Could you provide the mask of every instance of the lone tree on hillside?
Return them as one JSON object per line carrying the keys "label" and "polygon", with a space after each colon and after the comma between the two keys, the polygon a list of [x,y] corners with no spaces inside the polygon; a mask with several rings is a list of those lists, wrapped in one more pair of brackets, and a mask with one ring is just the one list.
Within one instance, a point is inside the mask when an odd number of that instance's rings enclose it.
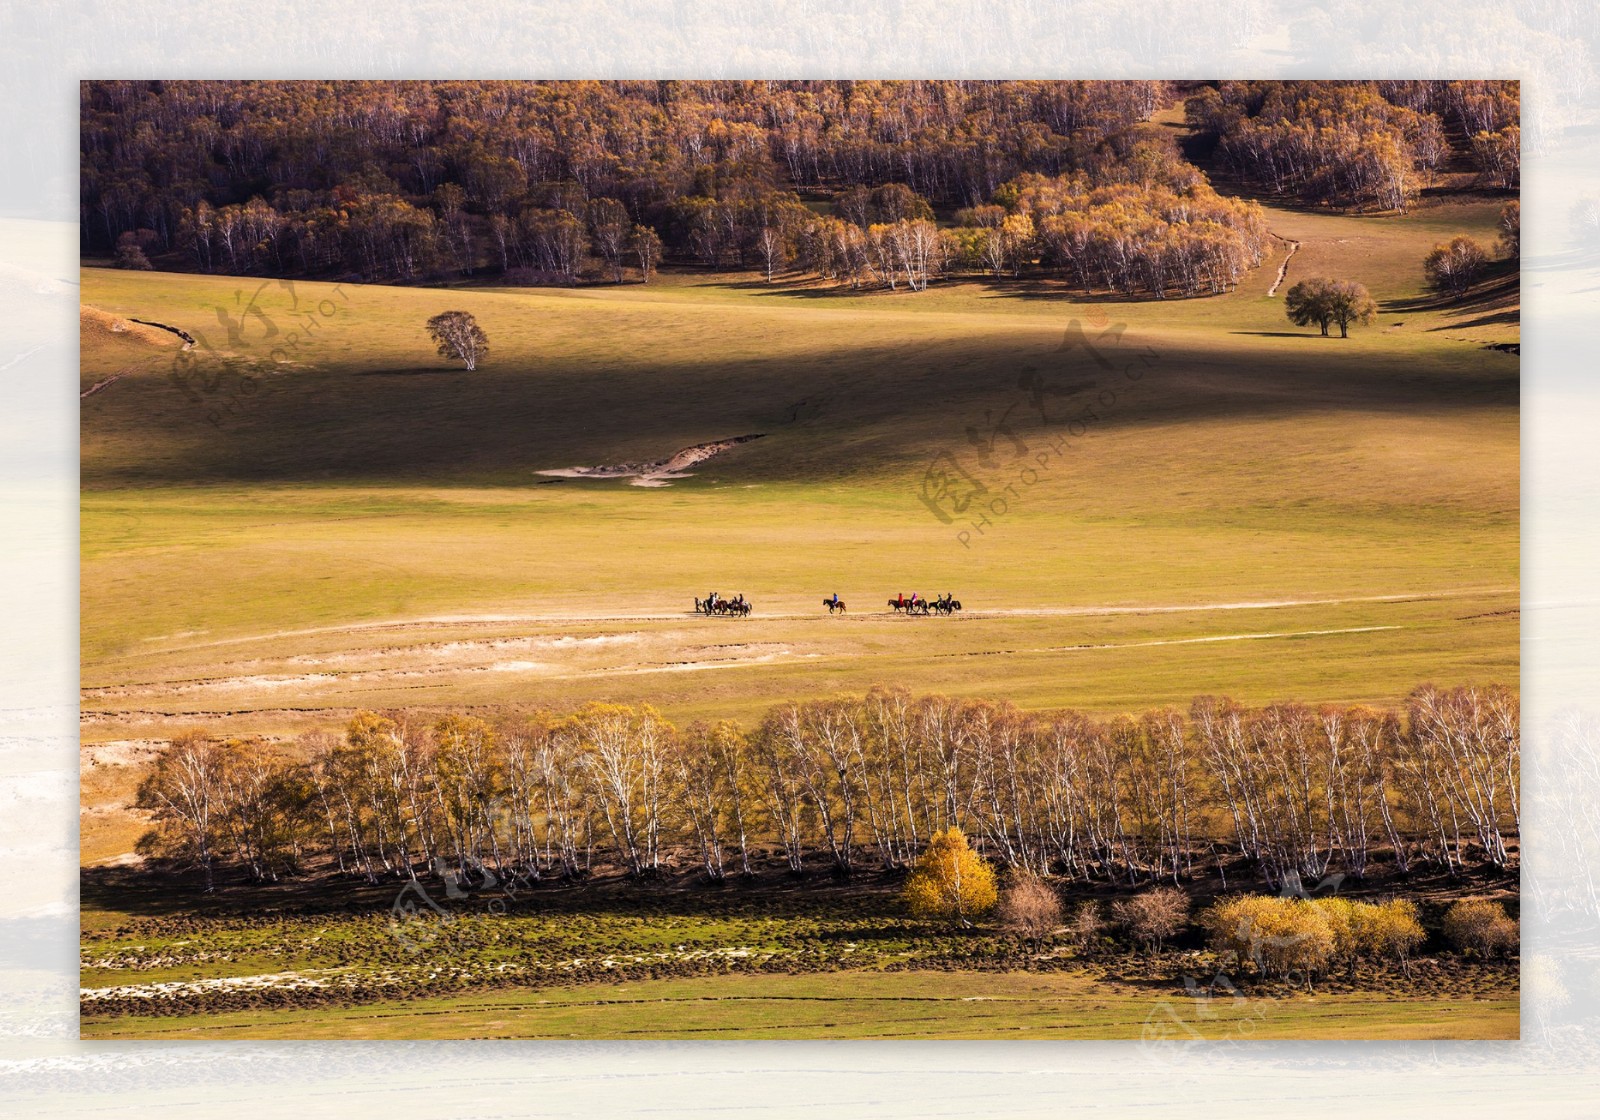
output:
{"label": "lone tree on hillside", "polygon": [[487,355],[489,349],[487,336],[470,313],[463,311],[447,311],[434,316],[427,322],[427,329],[430,337],[435,343],[440,356],[463,361],[467,370],[475,370],[478,361]]}
{"label": "lone tree on hillside", "polygon": [[1482,276],[1488,261],[1488,254],[1477,242],[1467,236],[1457,236],[1448,243],[1437,244],[1424,261],[1424,270],[1430,282],[1437,288],[1459,298]]}
{"label": "lone tree on hillside", "polygon": [[1329,325],[1332,321],[1331,304],[1331,281],[1324,278],[1310,278],[1293,285],[1286,294],[1285,305],[1287,317],[1297,326],[1319,325],[1322,336],[1327,336]]}
{"label": "lone tree on hillside", "polygon": [[966,837],[959,827],[933,834],[927,850],[918,861],[906,884],[904,896],[913,916],[947,919],[969,928],[973,919],[994,909],[997,899],[995,875],[989,864],[970,848]]}
{"label": "lone tree on hillside", "polygon": [[1376,319],[1377,305],[1364,285],[1351,281],[1334,281],[1330,287],[1330,314],[1332,321],[1339,326],[1341,338],[1348,337],[1348,327],[1353,324],[1369,325]]}
{"label": "lone tree on hillside", "polygon": [[1376,316],[1377,306],[1367,289],[1360,283],[1317,277],[1299,282],[1287,292],[1285,306],[1288,319],[1300,326],[1318,325],[1323,336],[1328,336],[1330,324],[1338,324],[1341,337],[1348,337],[1348,327],[1355,324],[1370,324]]}

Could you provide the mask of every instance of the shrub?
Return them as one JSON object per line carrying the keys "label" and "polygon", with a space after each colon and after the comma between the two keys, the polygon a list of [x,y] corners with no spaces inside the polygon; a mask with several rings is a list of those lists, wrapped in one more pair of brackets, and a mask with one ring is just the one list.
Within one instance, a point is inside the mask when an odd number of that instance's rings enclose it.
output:
{"label": "shrub", "polygon": [[148,231],[126,231],[118,239],[116,245],[116,267],[121,269],[142,270],[151,270],[152,266],[146,255],[147,243],[137,235]]}
{"label": "shrub", "polygon": [[1170,887],[1156,887],[1130,899],[1119,901],[1113,905],[1113,915],[1118,922],[1126,927],[1132,937],[1154,951],[1160,952],[1164,942],[1180,930],[1187,922],[1189,905],[1187,896],[1180,890]]}
{"label": "shrub", "polygon": [[1452,905],[1444,918],[1443,931],[1449,941],[1463,951],[1471,950],[1484,959],[1504,953],[1519,943],[1519,923],[1507,915],[1501,903],[1487,900],[1463,900]]}
{"label": "shrub", "polygon": [[1077,949],[1082,951],[1090,947],[1099,936],[1105,925],[1100,903],[1090,900],[1080,902],[1074,909],[1073,915],[1067,927],[1068,933]]}
{"label": "shrub", "polygon": [[947,919],[969,927],[973,919],[995,909],[997,894],[993,869],[969,846],[966,836],[959,828],[954,827],[934,835],[907,881],[904,896],[913,916]]}
{"label": "shrub", "polygon": [[1043,940],[1061,926],[1062,904],[1056,890],[1038,878],[1031,875],[1022,875],[1007,888],[1000,898],[998,914],[1004,928],[1031,941],[1037,953],[1042,947]]}
{"label": "shrub", "polygon": [[1368,909],[1365,905],[1344,898],[1333,897],[1312,900],[1312,905],[1321,915],[1327,925],[1331,939],[1329,954],[1330,962],[1344,963],[1352,968],[1363,955],[1363,931],[1366,924],[1364,910]]}
{"label": "shrub", "polygon": [[1362,936],[1363,950],[1372,958],[1382,960],[1392,959],[1401,964],[1409,975],[1409,959],[1411,954],[1427,937],[1420,922],[1416,905],[1408,900],[1396,899],[1388,902],[1368,907],[1366,923]]}
{"label": "shrub", "polygon": [[1374,904],[1339,898],[1325,898],[1311,903],[1327,923],[1331,939],[1329,961],[1346,964],[1352,971],[1360,960],[1393,960],[1409,970],[1409,953],[1426,938],[1415,905],[1405,900]]}
{"label": "shrub", "polygon": [[1259,896],[1240,896],[1217,903],[1203,914],[1202,923],[1208,931],[1211,947],[1221,953],[1232,953],[1242,962],[1248,958],[1264,976],[1282,975],[1301,970],[1309,975],[1325,968],[1335,949],[1335,935],[1326,915],[1315,903],[1306,900]]}

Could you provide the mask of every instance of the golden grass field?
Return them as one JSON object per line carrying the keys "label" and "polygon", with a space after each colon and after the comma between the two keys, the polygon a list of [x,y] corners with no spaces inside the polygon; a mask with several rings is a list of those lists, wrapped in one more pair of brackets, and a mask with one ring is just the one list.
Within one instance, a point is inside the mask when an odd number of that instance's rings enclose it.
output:
{"label": "golden grass field", "polygon": [[[1460,230],[1491,241],[1497,203],[1469,200],[1384,219],[1269,211],[1273,232],[1302,242],[1287,279],[1325,273],[1362,279],[1385,307],[1377,324],[1342,340],[1291,327],[1269,289],[1282,257],[1271,258],[1230,295],[1187,301],[1078,301],[1055,287],[956,283],[921,293],[842,294],[814,286],[674,275],[652,284],[560,290],[420,289],[84,270],[83,389],[120,375],[82,401],[82,675],[85,743],[128,749],[191,725],[229,734],[285,735],[339,723],[358,707],[649,700],[671,717],[754,717],[772,701],[884,683],[1105,712],[1185,702],[1195,695],[1395,704],[1418,682],[1516,681],[1518,662],[1518,358],[1483,346],[1517,339],[1514,282],[1462,308],[1434,307],[1422,288],[1421,257],[1432,242]],[[692,443],[762,432],[664,488],[539,476],[538,470],[664,458]],[[930,460],[948,450],[1006,506],[978,534],[967,517],[943,524],[918,499]],[[433,356],[421,326],[430,313],[455,306],[473,311],[491,337],[491,357],[470,375]],[[183,393],[171,375],[179,340],[160,329],[109,330],[113,317],[149,319],[197,333],[202,361]],[[953,620],[891,616],[886,598],[954,591],[966,610]],[[748,620],[692,618],[691,599],[713,589],[747,594],[758,608]],[[85,857],[111,858],[132,841],[115,814],[85,822]],[[1034,406],[1022,378],[1086,390]],[[1074,319],[1112,369],[1063,341]],[[226,374],[216,354],[256,377],[253,395]],[[1077,427],[1084,401],[1109,389],[1116,397]],[[850,613],[828,618],[819,601],[837,590]],[[986,470],[967,436],[994,442]],[[1002,415],[1028,454],[992,426]],[[1020,472],[1045,454],[1031,486]]]}

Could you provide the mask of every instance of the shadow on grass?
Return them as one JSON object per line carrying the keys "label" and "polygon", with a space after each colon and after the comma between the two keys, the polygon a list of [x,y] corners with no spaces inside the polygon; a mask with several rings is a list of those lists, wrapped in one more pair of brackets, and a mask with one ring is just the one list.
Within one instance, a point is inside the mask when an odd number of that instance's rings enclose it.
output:
{"label": "shadow on grass", "polygon": [[460,367],[416,367],[400,369],[370,369],[354,371],[356,376],[371,377],[403,377],[459,375],[473,372]]}
{"label": "shadow on grass", "polygon": [[[1501,311],[1509,313],[1515,322],[1520,298],[1520,270],[1516,261],[1500,261],[1490,265],[1487,278],[1459,297],[1444,292],[1433,292],[1409,298],[1385,300],[1380,307],[1383,313],[1431,312],[1482,313]],[[1436,330],[1457,329],[1465,324],[1452,323],[1432,328]]]}
{"label": "shadow on grass", "polygon": [[1339,335],[1332,333],[1326,336],[1322,335],[1317,331],[1277,331],[1255,330],[1236,330],[1228,333],[1235,335],[1274,338],[1300,338],[1309,340],[1338,339]]}
{"label": "shadow on grass", "polygon": [[[638,914],[683,917],[739,916],[755,913],[776,918],[884,918],[905,916],[898,895],[904,876],[870,871],[845,880],[820,867],[797,877],[777,868],[765,869],[750,879],[732,878],[716,885],[698,873],[675,873],[645,882],[618,875],[576,880],[554,879],[514,882],[502,874],[500,885],[451,900],[445,885],[430,875],[418,879],[428,897],[445,909],[479,910],[491,900],[503,902],[508,913]],[[331,914],[367,914],[390,910],[410,887],[407,878],[388,877],[376,884],[328,869],[290,881],[254,884],[232,871],[218,873],[215,891],[206,892],[199,873],[130,868],[80,868],[80,904],[83,909],[118,912],[141,918],[257,918],[265,916]]]}
{"label": "shadow on grass", "polygon": [[[1209,298],[1209,293],[1153,295],[1149,293],[1085,292],[1070,288],[1065,280],[1046,276],[1002,277],[963,275],[931,282],[927,290],[936,291],[958,287],[974,287],[983,290],[985,298],[1051,301],[1067,305],[1170,303]],[[817,281],[813,278],[784,278],[768,282],[760,279],[713,281],[702,286],[729,291],[751,292],[762,296],[828,300],[833,299],[893,298],[916,294],[902,285],[894,291],[876,284],[859,288]]]}
{"label": "shadow on grass", "polygon": [[1484,326],[1505,325],[1514,325],[1520,323],[1520,312],[1516,310],[1507,310],[1488,314],[1475,318],[1452,323],[1447,327],[1435,327],[1430,329],[1436,331],[1448,329],[1461,329]]}

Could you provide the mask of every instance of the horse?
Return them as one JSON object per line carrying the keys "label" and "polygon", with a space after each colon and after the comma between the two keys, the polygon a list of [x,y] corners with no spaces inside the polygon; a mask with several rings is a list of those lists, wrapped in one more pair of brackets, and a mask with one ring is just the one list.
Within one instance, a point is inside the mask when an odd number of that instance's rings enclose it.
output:
{"label": "horse", "polygon": [[961,609],[961,605],[959,601],[953,599],[947,600],[941,600],[937,599],[932,602],[932,608],[940,613],[948,616]]}
{"label": "horse", "polygon": [[842,613],[845,612],[846,606],[844,600],[823,599],[823,604],[828,610],[830,615],[837,611]]}
{"label": "horse", "polygon": [[918,614],[926,616],[930,614],[931,608],[929,601],[925,599],[919,599],[914,602],[908,602],[906,610],[908,614]]}
{"label": "horse", "polygon": [[896,612],[900,612],[906,609],[909,605],[908,601],[892,599],[887,601],[887,606]]}
{"label": "horse", "polygon": [[746,617],[752,612],[752,607],[750,603],[746,601],[738,600],[740,601],[729,601],[726,605],[728,614],[742,617]]}
{"label": "horse", "polygon": [[746,615],[750,613],[748,604],[740,604],[733,600],[720,597],[714,601],[695,598],[695,613],[700,613],[708,616],[719,615],[732,615],[737,614]]}

